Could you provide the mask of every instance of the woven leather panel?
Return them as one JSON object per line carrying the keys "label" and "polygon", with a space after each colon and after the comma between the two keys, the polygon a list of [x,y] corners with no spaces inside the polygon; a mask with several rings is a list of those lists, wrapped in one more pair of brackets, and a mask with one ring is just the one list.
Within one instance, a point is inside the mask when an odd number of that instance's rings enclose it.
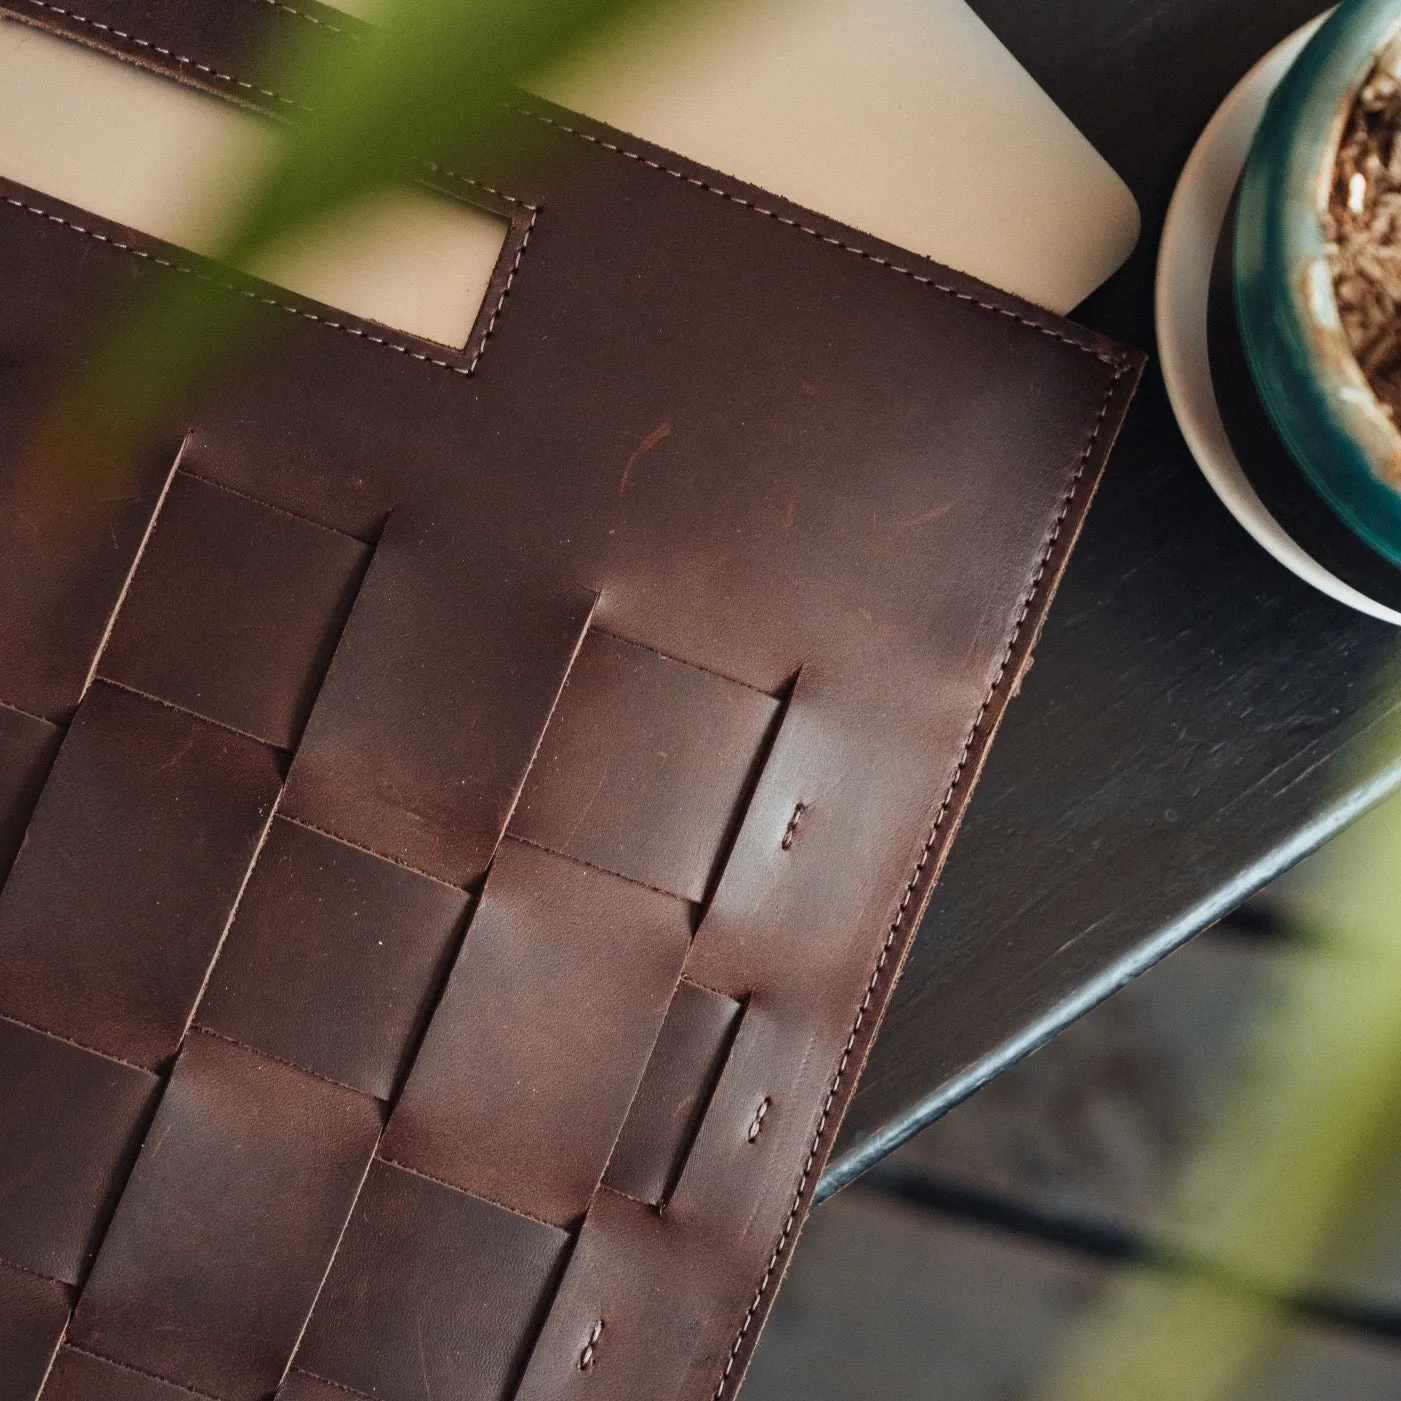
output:
{"label": "woven leather panel", "polygon": [[[1021,671],[1138,374],[1137,357],[986,288],[552,108],[524,104],[512,116],[539,151],[530,189],[423,169],[442,193],[511,211],[515,229],[472,341],[460,352],[413,341],[227,273],[14,185],[0,185],[0,859],[15,857],[0,898],[0,1401],[255,1401],[720,1398],[734,1393],[854,1080],[995,725]],[[171,417],[167,439],[112,498],[37,524],[16,471],[29,423],[121,294],[185,269],[246,300],[255,356]],[[5,11],[283,116],[297,108],[257,59],[285,25],[337,44],[351,23],[319,9],[243,0],[176,6],[112,0],[73,9],[9,0]]]}

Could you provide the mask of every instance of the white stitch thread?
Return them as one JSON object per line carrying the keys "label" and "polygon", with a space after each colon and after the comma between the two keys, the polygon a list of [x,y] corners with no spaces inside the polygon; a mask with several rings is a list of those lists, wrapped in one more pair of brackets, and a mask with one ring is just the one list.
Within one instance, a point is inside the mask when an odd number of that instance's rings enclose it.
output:
{"label": "white stitch thread", "polygon": [[530,206],[531,215],[518,246],[500,295],[488,321],[486,329],[470,362],[465,371],[452,367],[458,372],[469,376],[473,374],[493,334],[506,300],[512,288],[539,215],[538,207]]}
{"label": "white stitch thread", "polygon": [[[45,0],[26,0],[29,4],[149,50],[218,80],[261,95],[309,114],[316,110],[310,105],[267,88],[261,87],[130,33]],[[536,206],[485,183],[446,168],[431,160],[415,157],[415,163],[439,175],[488,192],[513,204],[534,210]],[[358,40],[359,36],[279,0],[261,0],[261,2],[344,37]]]}
{"label": "white stitch thread", "polygon": [[753,1119],[746,1133],[746,1141],[751,1144],[757,1141],[765,1118],[771,1105],[771,1101],[766,1095],[758,1105]]}
{"label": "white stitch thread", "polygon": [[[270,89],[261,87],[130,33],[45,0],[26,0],[29,4],[149,50],[218,80],[261,95],[309,114],[316,110],[310,105]],[[534,210],[536,206],[485,183],[451,170],[431,160],[415,157],[415,163],[436,174],[488,192],[513,204]],[[359,40],[359,36],[279,0],[260,0],[265,4],[349,39]]]}
{"label": "white stitch thread", "polygon": [[[435,174],[444,178],[462,183],[487,192],[512,204],[538,213],[538,206],[486,183],[450,169],[434,161],[420,157],[414,157],[415,163]],[[266,0],[267,3],[277,3],[279,0]]]}
{"label": "white stitch thread", "polygon": [[278,10],[339,35],[346,35],[346,31],[334,24],[286,3],[282,0],[263,0],[263,2]]}
{"label": "white stitch thread", "polygon": [[858,1038],[883,973],[970,756],[981,725],[1003,679],[1044,574],[1106,418],[1116,390],[1129,367],[1119,363],[1076,469],[1069,483],[1059,513],[1049,533],[1037,567],[1028,588],[995,677],[969,731],[950,782],[889,929],[821,1109],[818,1123],[788,1214],[755,1293],[733,1343],[712,1400],[721,1401],[747,1335],[792,1234],[839,1090]]}
{"label": "white stitch thread", "polygon": [[471,376],[484,353],[514,282],[538,215],[538,208],[532,208],[532,215],[519,244],[509,272],[480,343],[466,367],[426,354],[362,328],[344,324],[291,303],[285,303],[181,263],[175,262],[74,222],[43,208],[9,196],[0,196],[0,201],[141,259],[191,277],[254,302],[272,307],[379,346],[423,363],[443,368],[465,377]]}
{"label": "white stitch thread", "polygon": [[[815,1134],[789,1213],[762,1278],[735,1339],[714,1396],[720,1401],[748,1332],[791,1235],[841,1082],[877,987],[976,740],[978,730],[1002,680],[1118,384],[1129,368],[1127,363],[996,303],[991,303],[684,172],[530,110],[513,108],[518,114],[556,128],[742,206],[950,296],[1015,321],[1096,358],[1116,371],[1016,622],[998,672],[970,730],[944,798],[891,925],[824,1102]],[[471,375],[484,350],[521,262],[539,207],[530,205],[532,216],[478,350],[465,370],[356,328],[345,326],[295,306],[278,302],[101,235],[41,209],[4,196],[5,202],[141,257],[245,296],[460,374]],[[127,40],[218,79],[298,108],[303,105],[116,29],[41,0],[27,0],[31,4]],[[426,169],[472,184],[479,183],[421,160]],[[584,1348],[591,1365],[596,1337]],[[763,1117],[760,1112],[751,1128],[755,1138]]]}
{"label": "white stitch thread", "polygon": [[600,1319],[595,1321],[590,1330],[584,1347],[581,1352],[578,1363],[579,1371],[590,1371],[596,1359],[596,1347],[605,1327],[604,1321]]}
{"label": "white stitch thread", "polygon": [[188,66],[214,79],[266,97],[285,105],[305,111],[312,110],[303,104],[272,90],[241,79],[133,34],[45,0],[26,0],[30,5],[151,51],[184,66]]}
{"label": "white stitch thread", "polygon": [[1124,369],[1121,359],[1095,350],[1079,341],[1008,308],[982,299],[836,237],[678,169],[664,165],[643,155],[524,107],[509,107],[517,114],[558,129],[737,204],[831,245],[842,249],[945,294],[1008,318],[1091,355],[1113,368]]}
{"label": "white stitch thread", "polygon": [[[837,247],[954,298],[1007,318],[1081,351],[1118,370],[1127,368],[1122,360],[1094,349],[1073,338],[1004,306],[986,301],[861,247],[847,242],[709,182],[556,120],[543,113],[507,104],[508,110],[611,151],[800,231],[826,244]],[[276,92],[239,79],[148,41],[44,0],[26,0],[29,4],[124,39],[216,78],[307,112],[314,109]],[[306,311],[263,298],[258,299],[355,335],[362,336],[386,347],[456,372],[470,374],[480,356],[500,309],[500,302],[489,323],[486,336],[467,370],[416,352],[363,331],[331,322]],[[515,203],[526,203],[421,158],[415,162],[439,174],[489,190]],[[532,218],[516,257],[504,291],[508,291],[538,213],[538,206],[525,204],[532,212]],[[250,297],[254,294],[227,284],[217,284]],[[313,18],[293,9],[302,18]],[[278,0],[266,0],[285,8]],[[129,248],[139,256],[152,257]],[[181,271],[193,272],[180,266]]]}
{"label": "white stitch thread", "polygon": [[[1088,354],[1118,370],[1127,368],[1122,360],[1092,348],[1075,339],[1002,305],[989,302],[850,243],[685,172],[558,121],[543,113],[507,104],[508,109],[519,115],[560,130],[747,208],[833,246],[837,247],[947,295],[1010,319]],[[133,43],[215,78],[307,112],[313,109],[291,98],[220,71],[159,45],[44,0],[26,0],[30,4]],[[459,368],[448,363],[423,356],[390,342],[379,340],[387,347],[461,373]],[[480,183],[443,168],[430,161],[419,159],[417,163],[448,177],[476,185]],[[331,29],[336,28],[277,0],[265,1],[309,21]],[[367,333],[325,322],[351,334],[366,335]],[[538,210],[536,206],[526,205],[532,212],[531,228]],[[308,317],[312,314],[290,307],[283,307]],[[514,203],[525,203],[493,190]],[[518,267],[524,241],[515,261]],[[479,184],[479,188],[491,190],[490,186]],[[473,362],[480,357],[480,349]]]}

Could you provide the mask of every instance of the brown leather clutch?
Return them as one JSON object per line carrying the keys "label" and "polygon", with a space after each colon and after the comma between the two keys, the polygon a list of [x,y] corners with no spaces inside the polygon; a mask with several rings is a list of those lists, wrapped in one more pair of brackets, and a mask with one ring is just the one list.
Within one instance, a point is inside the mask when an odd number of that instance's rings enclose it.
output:
{"label": "brown leather clutch", "polygon": [[[994,729],[1022,671],[1137,379],[1138,356],[987,287],[561,110],[524,100],[512,114],[549,157],[509,193],[494,172],[423,174],[442,194],[506,211],[514,227],[472,341],[461,351],[414,340],[237,276],[19,186],[0,182],[0,455],[13,464],[40,405],[132,285],[195,274],[247,300],[258,353],[182,414],[124,489],[38,521],[12,469],[0,487],[0,1023],[0,1401],[337,1401],[532,1401],[732,1398],[790,1254],[823,1161]],[[244,57],[313,11],[269,3],[7,0],[4,11],[244,103],[287,101]]]}

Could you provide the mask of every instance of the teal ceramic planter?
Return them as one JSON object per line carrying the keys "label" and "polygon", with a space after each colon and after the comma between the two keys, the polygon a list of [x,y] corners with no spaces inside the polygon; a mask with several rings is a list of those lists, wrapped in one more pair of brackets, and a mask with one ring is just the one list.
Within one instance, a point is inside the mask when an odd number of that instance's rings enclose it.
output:
{"label": "teal ceramic planter", "polygon": [[1253,145],[1240,186],[1234,238],[1234,285],[1241,340],[1255,385],[1276,430],[1313,487],[1354,532],[1395,565],[1401,565],[1401,434],[1380,405],[1343,337],[1327,258],[1324,220],[1336,152],[1357,93],[1381,49],[1401,26],[1401,0],[1345,0],[1309,43],[1275,93]]}

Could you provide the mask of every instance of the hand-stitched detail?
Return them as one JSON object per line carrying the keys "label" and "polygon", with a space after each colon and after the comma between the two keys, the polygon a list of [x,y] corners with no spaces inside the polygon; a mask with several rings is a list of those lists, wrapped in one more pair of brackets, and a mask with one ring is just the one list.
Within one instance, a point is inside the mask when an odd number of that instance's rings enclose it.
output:
{"label": "hand-stitched detail", "polygon": [[351,37],[346,30],[335,24],[296,7],[281,0],[260,0],[275,9],[336,34]]}
{"label": "hand-stitched detail", "polygon": [[[1070,479],[1060,512],[1046,538],[1044,550],[1010,634],[1005,653],[957,761],[949,786],[891,924],[871,978],[856,1014],[855,1021],[823,1104],[821,1116],[794,1200],[792,1208],[739,1334],[736,1338],[715,1396],[721,1396],[741,1351],[746,1333],[751,1326],[790,1236],[802,1204],[825,1133],[830,1124],[832,1110],[859,1036],[891,957],[896,950],[900,934],[934,850],[940,831],[963,781],[978,742],[984,721],[1009,667],[1065,522],[1070,512],[1120,381],[1132,368],[1122,360],[1095,350],[1070,336],[1064,335],[1008,308],[981,300],[969,293],[940,283],[931,278],[801,223],[735,194],[700,180],[682,170],[671,169],[636,152],[630,151],[535,113],[528,113],[531,118],[559,128],[639,162],[772,218],[875,263],[888,267],[904,276],[1000,315],[1009,317],[1095,357],[1116,370],[1076,471]],[[158,262],[162,260],[80,227],[14,200],[5,201],[42,216],[142,257],[146,257]],[[288,306],[282,308],[374,341],[374,337],[347,327],[340,326],[295,307]],[[421,162],[424,166],[447,178],[458,179],[470,184],[475,182],[433,166],[431,162]],[[786,838],[792,836],[802,805],[798,807],[782,842],[785,849],[792,844]],[[443,361],[434,361],[422,354],[413,357],[454,369],[459,374],[472,372]],[[71,13],[39,0],[28,1],[62,15]],[[507,291],[524,247],[522,243],[507,281]],[[259,0],[296,13],[300,13],[277,0]],[[227,289],[248,296],[252,294],[241,288],[229,285]],[[390,348],[412,354],[407,348],[391,345]],[[176,267],[181,271],[201,275],[192,269]],[[215,75],[226,81],[239,81],[223,75]],[[322,23],[307,15],[302,15],[313,23]],[[153,45],[146,45],[157,52],[166,52]],[[761,1112],[756,1118],[756,1123],[762,1123]],[[501,196],[518,204],[511,196]],[[74,17],[79,22],[88,23],[79,17]]]}
{"label": "hand-stitched detail", "polygon": [[283,311],[427,364],[443,368],[466,378],[473,374],[492,336],[517,275],[539,212],[534,206],[501,291],[476,350],[466,367],[435,357],[379,335],[370,330],[336,321],[297,304],[278,300],[250,287],[223,280],[211,273],[166,258],[75,222],[40,206],[7,195],[0,197],[0,202],[48,221],[143,260],[191,277],[254,302]]}
{"label": "hand-stitched detail", "polygon": [[914,897],[968,764],[981,727],[1005,675],[1071,507],[1078,492],[1119,385],[1131,367],[1120,362],[1111,381],[1042,550],[1012,628],[997,671],[967,735],[952,776],[887,933],[830,1084],[789,1211],[764,1272],[731,1347],[713,1399],[721,1401],[748,1334],[793,1233],[851,1056]]}
{"label": "hand-stitched detail", "polygon": [[[571,126],[546,114],[524,106],[507,104],[507,109],[527,118],[562,131],[713,194],[845,251],[954,298],[1015,321],[1092,356],[1122,373],[1127,373],[1128,365],[1121,358],[1096,350],[1077,339],[1027,316],[1009,307],[985,300],[862,247],[848,242],[729,190],[675,167],[667,165],[596,135]],[[137,44],[183,65],[191,67],[209,76],[307,112],[314,110],[296,100],[209,67],[156,44],[51,3],[47,0],[24,0],[29,4]],[[423,158],[417,158],[417,163],[437,174],[473,185],[531,209],[532,218],[516,257],[511,276],[515,273],[539,209]],[[474,357],[472,366],[465,370],[445,362],[412,352],[407,348],[377,338],[366,333],[319,318],[299,308],[283,307],[335,328],[357,334],[418,359],[463,373],[470,374],[481,351]],[[292,9],[278,0],[260,0],[282,9]],[[229,284],[228,289],[245,295],[254,295]],[[312,19],[299,11],[290,10],[303,18]],[[346,38],[358,37],[347,33]],[[511,281],[508,276],[506,292]],[[138,256],[152,256],[138,252]]]}
{"label": "hand-stitched detail", "polygon": [[764,1121],[771,1106],[771,1100],[766,1096],[761,1101],[757,1108],[746,1134],[746,1141],[751,1144],[756,1142],[761,1132]]}
{"label": "hand-stitched detail", "polygon": [[45,0],[24,0],[31,6],[52,13],[72,22],[112,36],[155,53],[176,63],[193,69],[208,77],[246,91],[254,92],[284,105],[309,112],[310,108],[292,98],[224,72],[148,40]]}
{"label": "hand-stitched detail", "polygon": [[861,247],[847,242],[722,187],[593,134],[568,125],[530,107],[514,106],[508,109],[522,116],[560,130],[744,207],[833,246],[837,247],[935,290],[1017,322],[1090,355],[1122,373],[1128,368],[1120,358],[1096,350],[1080,341],[1008,307],[984,300]]}
{"label": "hand-stitched detail", "polygon": [[578,1365],[580,1371],[590,1371],[594,1364],[596,1359],[596,1347],[605,1328],[604,1320],[600,1319],[595,1321],[590,1330],[580,1356]]}

